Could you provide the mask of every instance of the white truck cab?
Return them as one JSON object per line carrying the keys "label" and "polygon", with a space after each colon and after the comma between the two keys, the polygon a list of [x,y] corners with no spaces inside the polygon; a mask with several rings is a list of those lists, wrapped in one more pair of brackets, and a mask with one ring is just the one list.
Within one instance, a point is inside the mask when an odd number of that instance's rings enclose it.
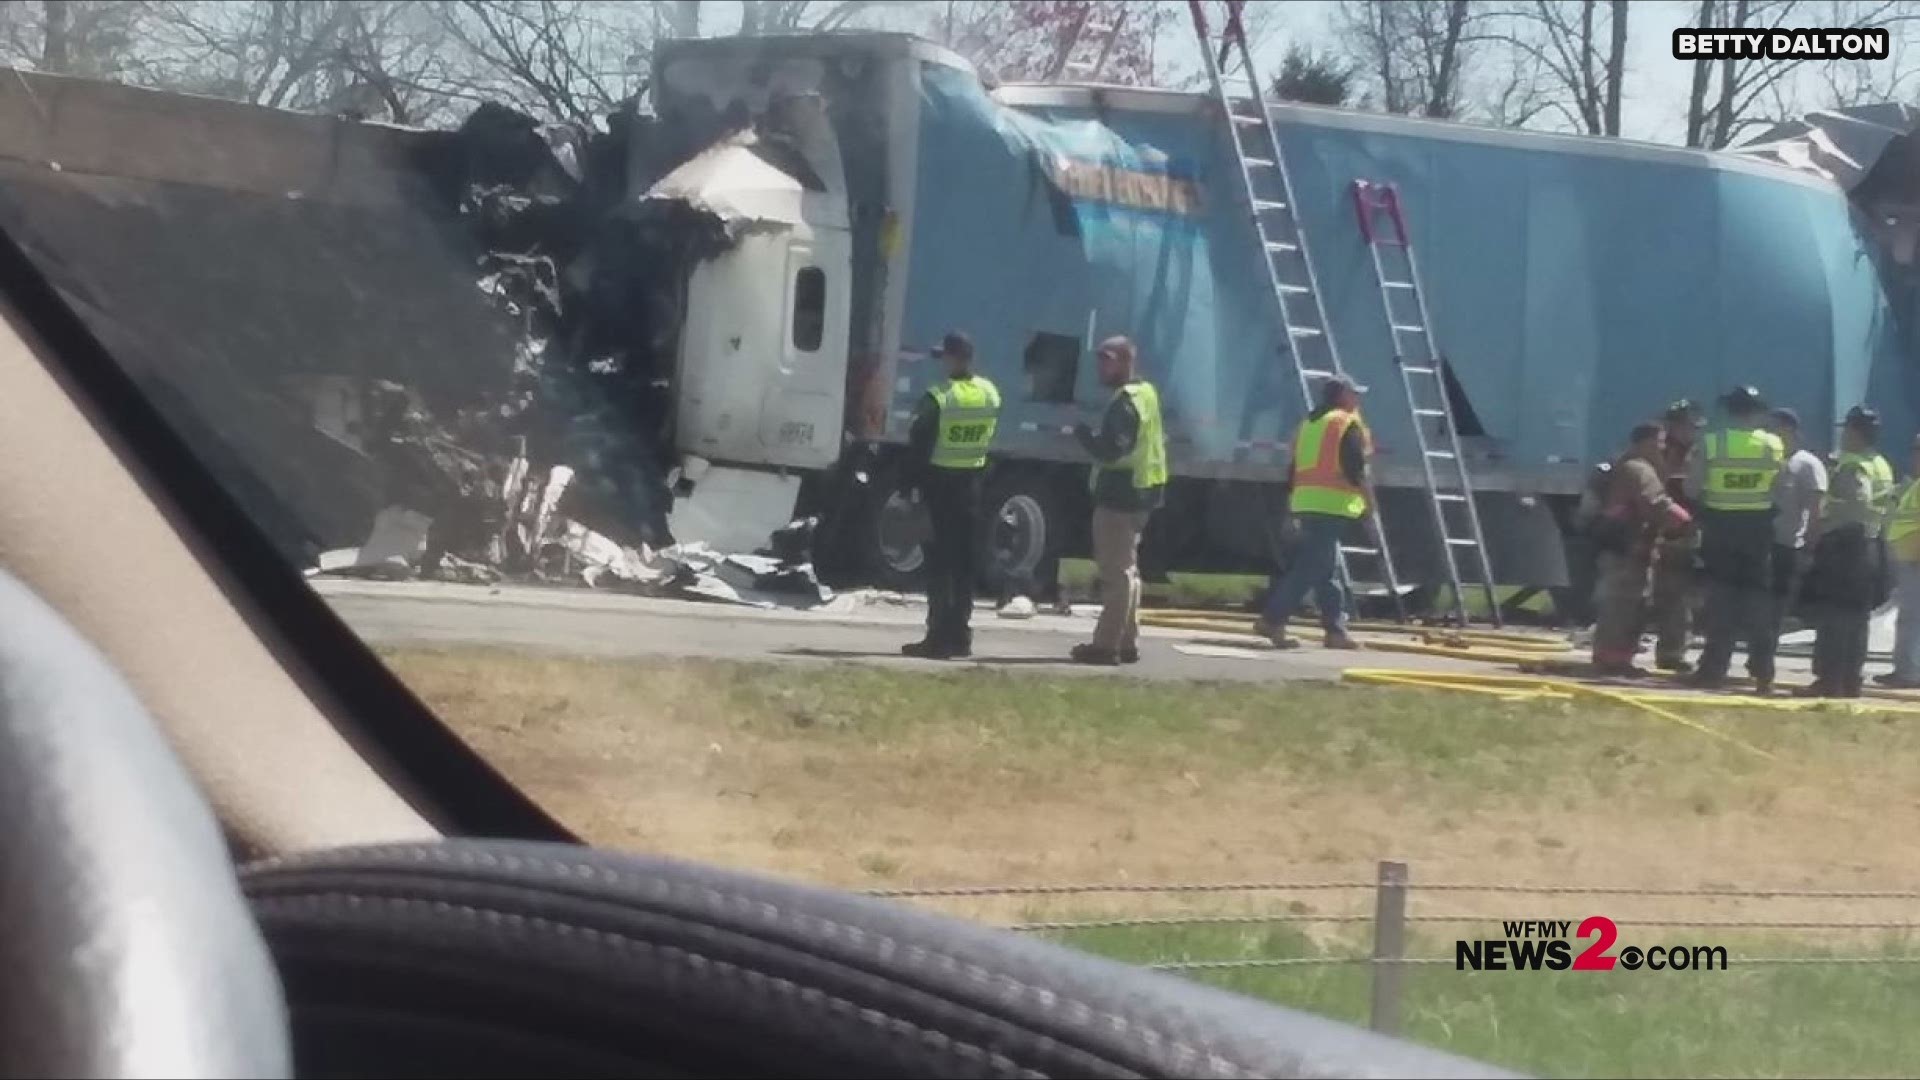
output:
{"label": "white truck cab", "polygon": [[679,199],[719,216],[736,241],[730,249],[693,267],[689,275],[676,364],[676,447],[682,458],[671,525],[677,539],[705,541],[722,550],[752,550],[792,517],[802,472],[830,469],[841,453],[849,345],[852,246],[845,193],[829,128],[802,108],[790,121],[812,153],[744,131],[704,152],[663,178],[645,197]]}

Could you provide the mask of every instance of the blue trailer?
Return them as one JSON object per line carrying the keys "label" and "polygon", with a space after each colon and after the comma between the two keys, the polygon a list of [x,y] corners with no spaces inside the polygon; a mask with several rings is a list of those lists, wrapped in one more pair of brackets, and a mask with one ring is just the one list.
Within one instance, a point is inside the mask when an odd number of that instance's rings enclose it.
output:
{"label": "blue trailer", "polygon": [[[825,121],[793,136],[818,173],[839,175],[849,233],[847,266],[826,266],[829,304],[846,303],[845,440],[831,470],[879,478],[874,499],[840,501],[851,539],[884,568],[909,573],[917,556],[885,479],[915,400],[938,375],[927,349],[949,328],[968,330],[1006,399],[994,467],[1000,569],[1026,570],[1076,545],[1086,464],[1068,430],[1103,404],[1090,346],[1111,333],[1133,336],[1166,404],[1174,484],[1148,544],[1160,565],[1264,564],[1301,397],[1277,322],[1224,120],[1210,96],[1172,91],[1048,84],[987,88],[960,58],[912,37],[860,36],[679,43],[662,50],[655,105],[667,117],[699,98],[709,110],[743,107],[777,130],[784,97],[819,101]],[[1406,581],[1439,580],[1407,407],[1350,188],[1356,178],[1395,184],[1406,211],[1500,581],[1553,586],[1568,582],[1560,540],[1567,511],[1592,467],[1616,454],[1628,429],[1677,398],[1710,399],[1733,383],[1751,383],[1821,425],[1863,399],[1881,408],[1893,440],[1915,430],[1912,348],[1889,299],[1888,273],[1840,187],[1818,177],[1734,155],[1310,107],[1273,109],[1331,327],[1347,369],[1367,383],[1388,534]],[[714,463],[756,469],[792,467],[776,449],[763,460]],[[683,349],[682,367],[717,363]]]}

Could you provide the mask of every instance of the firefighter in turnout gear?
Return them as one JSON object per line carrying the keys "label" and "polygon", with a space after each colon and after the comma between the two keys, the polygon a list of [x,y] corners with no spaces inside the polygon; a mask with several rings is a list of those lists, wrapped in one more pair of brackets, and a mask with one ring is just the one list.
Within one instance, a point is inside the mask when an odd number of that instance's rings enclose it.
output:
{"label": "firefighter in turnout gear", "polygon": [[[1656,636],[1655,667],[1684,674],[1693,670],[1686,658],[1693,615],[1699,596],[1696,562],[1699,550],[1699,531],[1690,529],[1658,539],[1654,558],[1650,619]],[[1705,417],[1699,406],[1686,398],[1671,403],[1665,414],[1665,450],[1661,465],[1668,497],[1690,515],[1698,516],[1698,507],[1686,492],[1686,482]]]}
{"label": "firefighter in turnout gear", "polygon": [[1781,439],[1763,426],[1767,416],[1765,402],[1753,387],[1740,387],[1721,399],[1728,420],[1724,427],[1704,435],[1690,466],[1688,489],[1701,505],[1701,553],[1707,578],[1706,641],[1692,683],[1708,688],[1724,686],[1737,640],[1746,640],[1748,672],[1761,695],[1771,694],[1775,671],[1772,570],[1774,481],[1787,456]]}
{"label": "firefighter in turnout gear", "polygon": [[1651,570],[1666,548],[1656,546],[1658,539],[1689,530],[1692,517],[1669,496],[1664,482],[1666,429],[1659,423],[1648,422],[1633,428],[1629,450],[1613,463],[1602,506],[1588,530],[1600,559],[1600,579],[1597,591],[1597,618],[1591,655],[1596,673],[1604,675],[1635,675],[1633,661],[1639,647]]}
{"label": "firefighter in turnout gear", "polygon": [[981,486],[1002,400],[994,383],[972,371],[974,346],[967,334],[947,333],[936,355],[945,365],[947,377],[923,397],[910,427],[909,454],[917,496],[927,507],[931,528],[926,544],[928,619],[925,640],[901,647],[904,655],[935,659],[963,658],[971,654],[972,634],[970,625],[982,529],[980,518]]}
{"label": "firefighter in turnout gear", "polygon": [[1167,450],[1158,391],[1138,373],[1135,343],[1123,336],[1104,340],[1097,351],[1099,381],[1113,391],[1098,431],[1077,424],[1074,435],[1094,460],[1090,481],[1093,505],[1092,536],[1102,607],[1091,643],[1073,646],[1071,657],[1076,662],[1098,666],[1137,662],[1141,587],[1138,565],[1140,538],[1153,512],[1162,505],[1169,474]]}
{"label": "firefighter in turnout gear", "polygon": [[1871,614],[1878,601],[1884,579],[1884,555],[1880,540],[1882,524],[1894,507],[1894,475],[1888,462],[1876,449],[1881,420],[1873,410],[1858,405],[1848,412],[1843,426],[1841,455],[1832,470],[1810,577],[1819,602],[1812,684],[1799,692],[1804,696],[1858,698],[1861,693]]}

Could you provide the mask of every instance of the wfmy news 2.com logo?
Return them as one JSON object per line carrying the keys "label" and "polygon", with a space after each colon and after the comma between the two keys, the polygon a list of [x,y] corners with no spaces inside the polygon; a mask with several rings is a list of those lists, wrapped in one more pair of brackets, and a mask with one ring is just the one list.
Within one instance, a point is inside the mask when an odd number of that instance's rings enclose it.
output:
{"label": "wfmy news 2.com logo", "polygon": [[[1657,945],[1645,948],[1629,944],[1614,952],[1619,932],[1613,919],[1603,916],[1589,916],[1575,929],[1571,920],[1534,920],[1502,921],[1504,939],[1461,939],[1456,942],[1456,971],[1641,971],[1725,971],[1729,965],[1725,946],[1697,944]],[[1588,942],[1580,951],[1575,951],[1575,942]]]}
{"label": "wfmy news 2.com logo", "polygon": [[1773,29],[1680,28],[1673,31],[1672,56],[1681,60],[1744,58],[1776,60],[1805,59],[1887,59],[1890,54],[1890,34],[1887,28],[1864,28],[1842,29],[1821,28]]}

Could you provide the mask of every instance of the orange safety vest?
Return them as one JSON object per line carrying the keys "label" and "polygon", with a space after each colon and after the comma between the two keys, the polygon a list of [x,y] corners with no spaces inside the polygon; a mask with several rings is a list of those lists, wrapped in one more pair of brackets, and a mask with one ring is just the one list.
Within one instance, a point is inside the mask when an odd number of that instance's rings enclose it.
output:
{"label": "orange safety vest", "polygon": [[1370,432],[1357,412],[1335,409],[1302,424],[1295,438],[1293,486],[1289,502],[1291,511],[1325,514],[1352,519],[1360,518],[1366,512],[1366,497],[1363,489],[1351,483],[1341,467],[1340,445],[1349,427],[1358,425],[1368,456],[1373,452]]}

